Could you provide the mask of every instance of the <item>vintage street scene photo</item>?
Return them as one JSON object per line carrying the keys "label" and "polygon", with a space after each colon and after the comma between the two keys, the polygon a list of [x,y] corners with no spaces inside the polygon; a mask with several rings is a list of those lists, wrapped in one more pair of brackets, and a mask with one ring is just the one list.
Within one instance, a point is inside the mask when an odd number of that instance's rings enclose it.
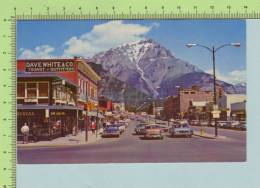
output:
{"label": "vintage street scene photo", "polygon": [[55,164],[100,163],[175,163],[204,162],[247,162],[246,138],[247,130],[246,115],[246,20],[42,20],[20,21],[17,24],[16,36],[17,42],[16,66],[17,72],[17,164]]}

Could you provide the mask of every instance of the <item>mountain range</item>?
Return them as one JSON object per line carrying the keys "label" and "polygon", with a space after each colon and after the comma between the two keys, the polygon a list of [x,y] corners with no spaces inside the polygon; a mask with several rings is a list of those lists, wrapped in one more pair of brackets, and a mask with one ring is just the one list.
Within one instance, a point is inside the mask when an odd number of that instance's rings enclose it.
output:
{"label": "mountain range", "polygon": [[[101,83],[100,92],[105,95],[109,94],[107,86],[114,89],[110,91],[110,95],[117,95],[117,98],[120,98],[118,93],[125,93],[126,92],[122,88],[126,89],[127,88],[143,96],[143,99],[149,97],[156,98],[158,97],[163,98],[171,95],[175,95],[177,91],[177,86],[186,88],[195,85],[199,86],[205,90],[209,90],[213,88],[213,76],[207,73],[186,61],[185,61],[174,56],[170,51],[160,44],[151,39],[146,39],[124,44],[119,46],[97,54],[90,59],[93,67],[95,63],[99,68],[98,72],[102,72],[103,77]],[[246,86],[242,84],[235,85],[219,80],[216,82],[222,86],[227,93],[246,93]],[[116,92],[115,88],[121,88]],[[115,81],[118,85],[113,85]],[[120,97],[123,99],[123,95]]]}

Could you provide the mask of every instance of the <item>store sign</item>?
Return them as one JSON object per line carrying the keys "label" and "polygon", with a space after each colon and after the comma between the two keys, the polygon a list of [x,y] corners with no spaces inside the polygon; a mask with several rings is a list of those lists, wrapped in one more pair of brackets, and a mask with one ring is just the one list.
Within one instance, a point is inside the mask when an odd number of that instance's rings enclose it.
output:
{"label": "store sign", "polygon": [[33,116],[36,114],[34,112],[30,111],[18,111],[17,114],[19,116]]}
{"label": "store sign", "polygon": [[53,85],[65,85],[66,81],[64,80],[57,80],[59,81],[54,81],[50,83]]}
{"label": "store sign", "polygon": [[25,66],[26,70],[26,72],[59,72],[74,71],[74,62],[72,61],[63,61],[65,62],[57,61],[41,61],[33,62],[29,61],[31,62],[26,62]]}
{"label": "store sign", "polygon": [[62,111],[53,111],[52,113],[51,111],[51,116],[65,116],[66,114],[66,112]]}

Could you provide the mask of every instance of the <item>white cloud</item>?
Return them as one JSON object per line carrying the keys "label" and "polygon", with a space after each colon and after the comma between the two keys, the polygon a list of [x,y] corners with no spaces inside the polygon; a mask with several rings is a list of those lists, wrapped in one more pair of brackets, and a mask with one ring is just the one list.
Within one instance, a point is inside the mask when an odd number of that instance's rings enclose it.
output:
{"label": "white cloud", "polygon": [[54,56],[50,54],[54,52],[55,48],[49,45],[42,45],[35,47],[32,51],[31,49],[27,49],[21,48],[19,49],[20,53],[19,59],[34,59],[38,58],[43,59],[50,58],[54,58]]}
{"label": "white cloud", "polygon": [[64,43],[65,46],[64,55],[69,56],[75,56],[73,55],[79,56],[88,57],[92,56],[97,53],[124,43],[130,42],[138,40],[143,39],[148,32],[153,28],[159,28],[159,23],[154,23],[149,26],[146,26],[138,24],[133,24],[125,23],[122,21],[116,20],[118,21],[110,21],[99,25],[95,25],[90,32],[82,34],[81,36],[74,36]]}
{"label": "white cloud", "polygon": [[[236,70],[232,71],[227,74],[220,73],[220,71],[216,70],[216,78],[219,80],[225,81],[225,82],[233,84],[244,83],[246,83],[246,70]],[[204,71],[207,73],[212,74],[213,74],[212,68],[211,70]]]}

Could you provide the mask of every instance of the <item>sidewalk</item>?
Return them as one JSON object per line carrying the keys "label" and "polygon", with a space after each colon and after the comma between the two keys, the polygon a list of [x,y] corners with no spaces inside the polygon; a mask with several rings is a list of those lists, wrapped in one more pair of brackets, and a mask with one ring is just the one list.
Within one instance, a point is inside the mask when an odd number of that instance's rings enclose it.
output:
{"label": "sidewalk", "polygon": [[213,134],[207,133],[203,133],[205,134],[201,135],[200,131],[195,131],[194,130],[193,135],[196,136],[209,139],[225,139],[228,137],[222,136],[215,137],[215,135]]}
{"label": "sidewalk", "polygon": [[22,141],[17,142],[17,147],[20,148],[30,148],[47,147],[58,147],[75,146],[84,145],[96,142],[102,138],[101,135],[102,134],[98,134],[96,138],[96,134],[92,134],[92,132],[90,131],[88,131],[88,140],[86,143],[85,138],[85,131],[81,131],[83,132],[79,132],[76,136],[71,135],[73,134],[68,135],[65,137],[61,137],[54,139],[50,141],[46,141],[30,142],[27,144],[23,144]]}

